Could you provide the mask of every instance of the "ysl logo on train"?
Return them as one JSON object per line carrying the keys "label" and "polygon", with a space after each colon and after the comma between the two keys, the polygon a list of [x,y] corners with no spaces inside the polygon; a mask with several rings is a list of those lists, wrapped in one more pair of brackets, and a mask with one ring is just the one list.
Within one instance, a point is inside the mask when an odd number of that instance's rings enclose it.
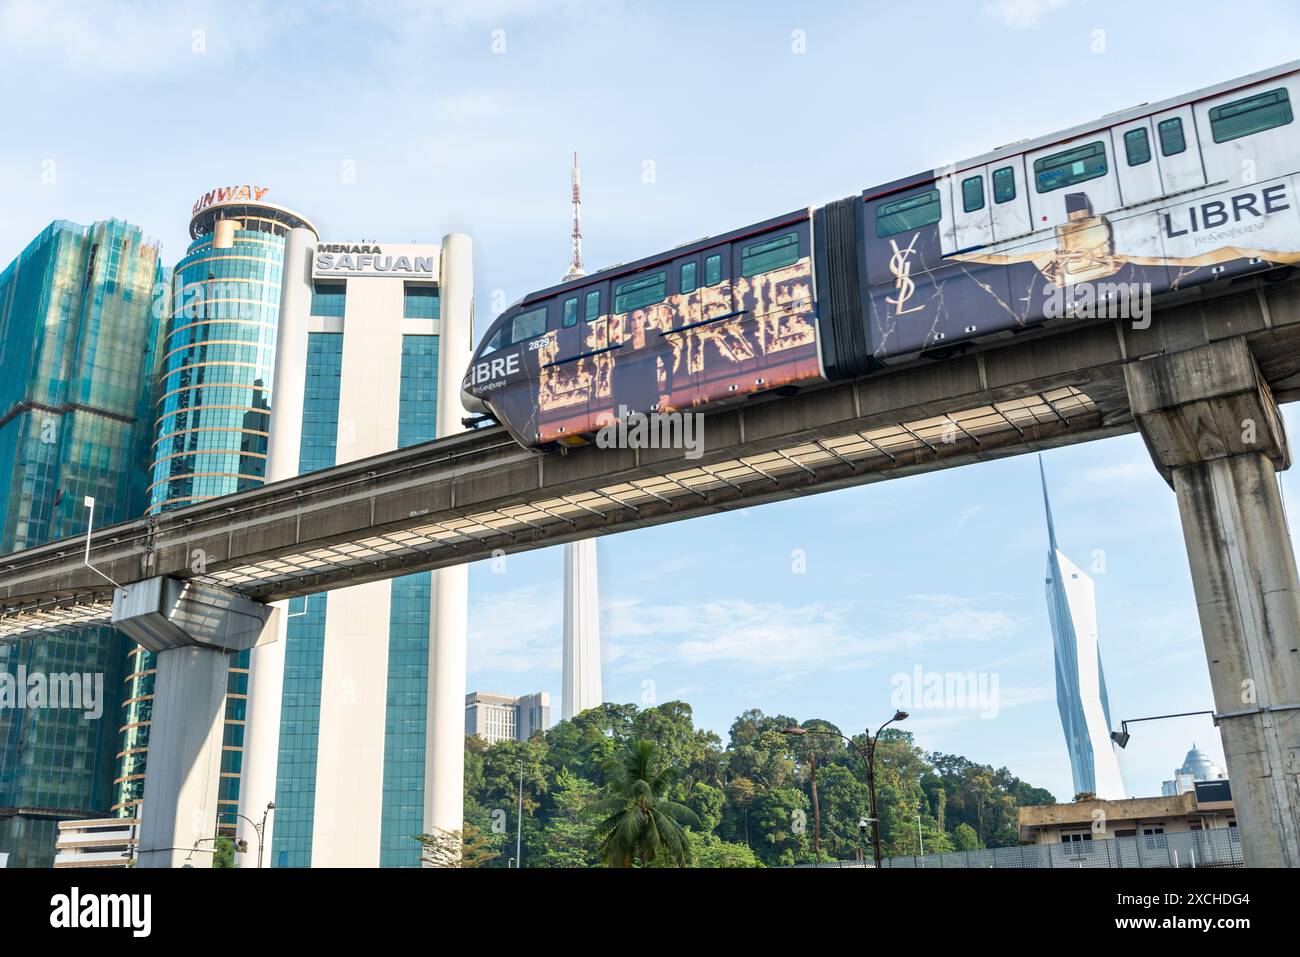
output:
{"label": "ysl logo on train", "polygon": [[888,266],[895,280],[895,298],[886,297],[885,301],[895,307],[895,315],[899,316],[921,310],[925,307],[921,304],[911,308],[904,308],[908,300],[915,294],[916,286],[910,276],[912,256],[915,252],[915,246],[920,234],[913,234],[912,240],[906,248],[900,249],[895,239],[891,238],[890,242],[893,252]]}

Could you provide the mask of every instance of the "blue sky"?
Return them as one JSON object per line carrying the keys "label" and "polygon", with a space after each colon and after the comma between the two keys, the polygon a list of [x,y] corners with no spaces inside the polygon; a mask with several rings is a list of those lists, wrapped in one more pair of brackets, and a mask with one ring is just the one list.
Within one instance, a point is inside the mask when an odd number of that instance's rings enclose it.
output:
{"label": "blue sky", "polygon": [[[111,4],[0,1],[0,87],[7,107],[0,143],[0,261],[8,262],[51,219],[128,218],[162,243],[168,264],[182,256],[192,201],[213,186],[255,181],[314,220],[327,240],[435,241],[451,230],[474,236],[479,317],[561,276],[567,261],[569,153],[582,153],[588,268],[615,263],[1116,111],[1289,60],[1300,47],[1300,10],[1292,3],[1131,3],[1073,0],[814,4],[470,0],[354,3],[120,2]],[[957,709],[915,711],[908,724],[922,746],[1001,766],[1068,799],[1071,779],[1054,700],[1051,650],[1042,585],[1046,545],[1035,458],[1025,456],[608,538],[600,542],[606,697],[620,701],[689,700],[701,724],[722,733],[743,708],[827,718],[850,730],[874,725],[890,711],[891,676],[926,671],[997,673],[1001,698],[997,718]],[[1213,707],[1174,498],[1133,436],[1054,451],[1045,457],[1062,548],[1086,569],[1104,560],[1096,579],[1102,647],[1114,719]],[[555,549],[510,558],[502,575],[481,564],[472,570],[470,689],[520,693],[546,688],[559,708],[561,554]],[[1219,738],[1206,718],[1140,724],[1121,762],[1130,793],[1155,794],[1195,739],[1221,762]],[[796,548],[806,556],[806,572],[791,571]],[[1296,478],[1283,477],[1284,492],[1295,502]]]}

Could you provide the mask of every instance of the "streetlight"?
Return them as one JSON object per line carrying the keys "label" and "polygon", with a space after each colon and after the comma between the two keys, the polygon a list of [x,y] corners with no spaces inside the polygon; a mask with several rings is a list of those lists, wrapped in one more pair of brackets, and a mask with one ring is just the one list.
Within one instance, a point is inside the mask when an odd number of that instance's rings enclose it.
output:
{"label": "streetlight", "polygon": [[[186,858],[182,864],[182,868],[193,868],[192,858],[195,852],[199,850],[199,845],[206,842],[215,842],[221,840],[220,836],[206,837],[197,839],[194,843]],[[215,847],[213,853],[215,858]]]}
{"label": "streetlight", "polygon": [[[264,831],[269,813],[275,808],[274,802],[268,802],[259,824],[237,811],[235,816],[248,822],[255,832],[258,840],[257,863],[258,868],[262,868]],[[241,852],[246,851],[246,842],[241,842],[245,847],[241,848],[237,847]]]}
{"label": "streetlight", "polygon": [[522,824],[523,802],[524,762],[521,758],[519,768],[519,780],[517,826],[517,847],[515,861],[515,868],[521,867],[522,861]]}
{"label": "streetlight", "polygon": [[818,734],[837,735],[842,738],[857,751],[866,764],[870,800],[871,822],[873,841],[873,855],[876,867],[880,867],[882,858],[880,846],[879,821],[874,773],[874,751],[880,735],[889,724],[903,721],[909,716],[907,712],[898,710],[893,717],[880,726],[873,738],[868,729],[863,729],[867,739],[867,745],[865,751],[852,739],[837,730],[794,727],[784,729],[783,733],[787,735],[800,736],[807,734]]}
{"label": "streetlight", "polygon": [[1189,712],[1155,716],[1133,719],[1129,719],[1121,722],[1121,731],[1111,731],[1110,736],[1113,742],[1121,749],[1125,748],[1131,737],[1127,727],[1129,723],[1133,723],[1171,718],[1209,714],[1216,714],[1211,710]]}

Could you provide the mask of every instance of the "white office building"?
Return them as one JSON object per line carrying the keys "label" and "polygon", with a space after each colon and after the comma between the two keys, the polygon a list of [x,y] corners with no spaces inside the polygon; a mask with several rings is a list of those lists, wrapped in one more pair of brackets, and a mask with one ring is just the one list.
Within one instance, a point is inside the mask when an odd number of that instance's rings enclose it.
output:
{"label": "white office building", "polygon": [[[461,567],[357,585],[282,603],[280,640],[255,648],[250,663],[247,723],[239,798],[240,834],[253,847],[258,839],[251,826],[274,801],[265,836],[267,866],[332,867],[419,866],[420,845],[410,837],[437,827],[459,829],[462,815],[465,670],[466,568]],[[472,302],[471,243],[464,235],[449,235],[439,245],[320,241],[313,230],[292,229],[285,244],[270,418],[266,481],[275,481],[420,443],[461,429],[460,379],[470,354]]]}
{"label": "white office building", "polygon": [[528,741],[534,734],[544,732],[550,726],[550,699],[547,691],[516,697],[473,691],[465,697],[465,734],[479,737],[491,744],[505,740]]}

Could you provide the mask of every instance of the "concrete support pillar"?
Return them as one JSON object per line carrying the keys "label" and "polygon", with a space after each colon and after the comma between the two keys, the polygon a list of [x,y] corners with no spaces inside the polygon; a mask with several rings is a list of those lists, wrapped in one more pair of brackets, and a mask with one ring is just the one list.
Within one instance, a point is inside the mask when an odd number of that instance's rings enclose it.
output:
{"label": "concrete support pillar", "polygon": [[210,867],[214,849],[229,653],[245,650],[278,634],[278,617],[274,610],[220,588],[155,577],[115,591],[111,620],[122,631],[158,657],[150,745],[141,813],[138,862],[140,867]]}
{"label": "concrete support pillar", "polygon": [[[311,262],[317,237],[309,228],[292,229],[286,240],[271,403],[266,482],[275,482],[298,475],[308,351],[308,320],[312,295]],[[280,610],[277,639],[254,648],[251,654],[237,836],[248,843],[249,853],[237,857],[240,866],[257,866],[259,838],[250,822],[260,822],[276,792],[288,616],[287,603],[276,603]],[[275,811],[266,816],[266,826],[261,841],[265,849],[264,862],[269,866]]]}
{"label": "concrete support pillar", "polygon": [[1300,579],[1274,472],[1290,465],[1290,454],[1278,410],[1243,338],[1129,364],[1125,371],[1132,410],[1157,466],[1175,488],[1215,699],[1216,723],[1220,727],[1245,860],[1248,866],[1300,867]]}
{"label": "concrete support pillar", "polygon": [[598,555],[596,539],[586,539],[565,545],[564,551],[565,575],[562,675],[562,717],[567,720],[584,711],[600,705],[603,700],[598,591]]}
{"label": "concrete support pillar", "polygon": [[[426,833],[459,832],[463,826],[463,815],[468,569],[464,564],[432,571],[429,656],[429,694],[426,731],[425,792],[424,824]],[[436,429],[438,438],[464,431],[462,419],[466,414],[461,397],[461,381],[472,354],[473,286],[472,245],[468,236],[454,233],[443,238],[440,264],[440,331]]]}
{"label": "concrete support pillar", "polygon": [[214,851],[229,654],[218,649],[190,645],[157,652],[153,718],[139,832],[138,867],[210,867]]}

